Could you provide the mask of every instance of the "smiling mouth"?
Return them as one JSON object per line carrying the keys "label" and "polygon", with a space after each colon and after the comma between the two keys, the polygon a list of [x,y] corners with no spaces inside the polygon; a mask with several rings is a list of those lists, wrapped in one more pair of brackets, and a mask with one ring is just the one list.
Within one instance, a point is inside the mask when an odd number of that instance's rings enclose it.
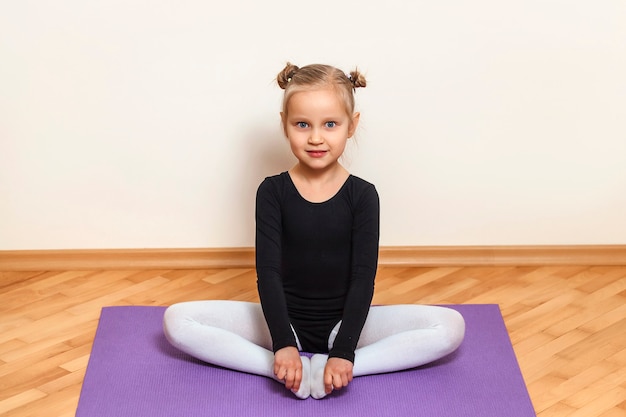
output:
{"label": "smiling mouth", "polygon": [[314,150],[310,151],[306,151],[307,153],[308,154],[313,157],[320,157],[324,156],[327,152],[328,151],[320,150]]}

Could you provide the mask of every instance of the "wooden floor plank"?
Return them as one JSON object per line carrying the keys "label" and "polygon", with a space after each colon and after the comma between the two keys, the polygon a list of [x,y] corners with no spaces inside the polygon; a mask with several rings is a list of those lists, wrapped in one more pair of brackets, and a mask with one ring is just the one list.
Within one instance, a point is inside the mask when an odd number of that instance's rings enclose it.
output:
{"label": "wooden floor plank", "polygon": [[2,400],[0,400],[0,415],[8,415],[11,411],[24,406],[38,399],[42,398],[46,396],[46,394],[36,389],[27,389],[29,390],[22,391],[12,396]]}

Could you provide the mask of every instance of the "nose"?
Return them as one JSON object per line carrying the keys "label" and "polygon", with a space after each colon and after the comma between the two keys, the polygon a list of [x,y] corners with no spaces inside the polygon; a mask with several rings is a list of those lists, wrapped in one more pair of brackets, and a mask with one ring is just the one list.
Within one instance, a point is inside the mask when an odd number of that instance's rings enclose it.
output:
{"label": "nose", "polygon": [[317,129],[312,129],[308,140],[309,144],[314,145],[318,145],[323,143],[324,141],[322,133]]}

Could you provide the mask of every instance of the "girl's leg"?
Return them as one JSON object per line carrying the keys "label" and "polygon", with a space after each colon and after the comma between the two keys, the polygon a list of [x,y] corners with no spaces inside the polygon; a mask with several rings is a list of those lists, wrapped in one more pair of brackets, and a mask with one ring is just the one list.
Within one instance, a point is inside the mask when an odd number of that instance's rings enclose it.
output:
{"label": "girl's leg", "polygon": [[443,307],[422,305],[391,305],[371,307],[355,353],[354,376],[358,376],[397,371],[412,368],[426,364],[441,358],[455,351],[463,340],[465,331],[465,323],[463,317],[455,310]]}
{"label": "girl's leg", "polygon": [[[465,325],[463,318],[457,311],[448,308],[418,305],[392,305],[388,306],[375,306],[371,307],[356,350],[353,372],[354,377],[359,376],[390,372],[413,368],[431,362],[447,355],[457,349],[464,337]],[[323,376],[327,355],[314,355],[311,359],[311,396],[319,399],[325,396]],[[328,345],[331,347],[336,332],[334,330]]]}
{"label": "girl's leg", "polygon": [[[271,349],[272,341],[260,304],[245,302],[212,300],[210,301],[194,301],[172,305],[165,312],[163,325],[166,337],[172,345],[190,355],[209,363],[235,370],[276,379],[273,371],[274,355]],[[303,374],[300,390],[295,394],[300,398],[307,398],[310,392],[309,359],[302,356]]]}

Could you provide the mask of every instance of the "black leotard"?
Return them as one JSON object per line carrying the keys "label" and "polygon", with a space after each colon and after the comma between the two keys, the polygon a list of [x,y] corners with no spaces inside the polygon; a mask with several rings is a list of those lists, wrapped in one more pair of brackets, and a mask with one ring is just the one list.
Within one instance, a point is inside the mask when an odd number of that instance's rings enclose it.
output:
{"label": "black leotard", "polygon": [[[287,171],[278,175],[266,178],[257,190],[256,215],[256,262],[258,290],[263,310],[272,338],[274,352],[286,346],[296,346],[296,341],[290,326],[293,326],[304,351],[320,353],[329,353],[329,357],[338,357],[353,361],[355,349],[371,303],[377,266],[379,233],[379,201],[375,186],[351,174],[336,195],[323,203],[311,203],[300,196]],[[342,323],[332,349],[328,352],[328,338],[332,329],[340,319]]]}

